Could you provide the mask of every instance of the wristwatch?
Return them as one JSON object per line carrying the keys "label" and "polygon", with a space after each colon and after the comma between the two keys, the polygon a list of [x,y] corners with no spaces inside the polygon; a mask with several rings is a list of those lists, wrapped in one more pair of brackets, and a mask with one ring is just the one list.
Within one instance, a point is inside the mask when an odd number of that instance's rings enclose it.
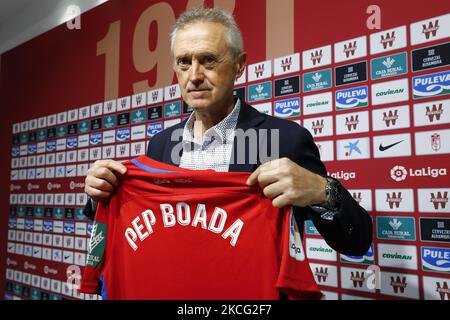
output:
{"label": "wristwatch", "polygon": [[326,177],[327,181],[327,183],[325,187],[326,197],[327,195],[327,201],[320,205],[329,209],[334,210],[338,210],[342,201],[342,186],[339,181],[329,177]]}

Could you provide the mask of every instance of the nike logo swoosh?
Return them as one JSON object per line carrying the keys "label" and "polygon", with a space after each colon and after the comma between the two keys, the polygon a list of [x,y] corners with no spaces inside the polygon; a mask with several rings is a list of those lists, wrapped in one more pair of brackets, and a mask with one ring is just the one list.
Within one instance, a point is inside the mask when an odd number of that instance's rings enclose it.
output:
{"label": "nike logo swoosh", "polygon": [[405,140],[402,140],[400,141],[387,146],[382,146],[384,145],[380,144],[379,149],[381,151],[385,151],[404,141]]}

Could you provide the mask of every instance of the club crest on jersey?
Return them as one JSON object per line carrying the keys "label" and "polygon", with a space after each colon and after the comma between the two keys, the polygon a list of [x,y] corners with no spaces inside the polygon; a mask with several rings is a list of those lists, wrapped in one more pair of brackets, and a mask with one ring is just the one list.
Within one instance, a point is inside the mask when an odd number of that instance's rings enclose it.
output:
{"label": "club crest on jersey", "polygon": [[[159,209],[161,216],[163,228],[169,228],[177,226],[186,226],[199,227],[217,234],[221,234],[221,237],[226,240],[230,237],[230,243],[233,247],[236,246],[238,239],[244,225],[244,223],[241,219],[237,219],[223,232],[228,216],[226,211],[222,208],[216,207],[212,210],[207,210],[205,204],[200,203],[192,205],[183,202],[179,202],[173,205],[168,203],[161,203]],[[141,243],[152,234],[154,233],[153,226],[158,222],[157,217],[151,209],[147,209],[134,218],[131,223],[131,226],[126,229],[124,233],[125,238],[132,249],[136,251]],[[191,220],[191,215],[194,211],[190,209],[195,209],[195,213]]]}

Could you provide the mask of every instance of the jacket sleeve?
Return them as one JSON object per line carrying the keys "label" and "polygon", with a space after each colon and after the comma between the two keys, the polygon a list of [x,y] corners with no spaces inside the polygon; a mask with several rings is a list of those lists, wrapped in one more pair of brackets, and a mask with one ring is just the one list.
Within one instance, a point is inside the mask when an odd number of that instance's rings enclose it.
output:
{"label": "jacket sleeve", "polygon": [[[302,215],[301,219],[305,219],[305,216],[311,218],[315,226],[329,246],[340,253],[349,255],[362,256],[368,251],[372,242],[372,220],[367,211],[363,208],[355,201],[347,190],[343,186],[342,191],[342,202],[338,211],[332,221],[323,220],[317,217],[311,208],[300,208],[294,211]],[[320,159],[320,155],[318,150],[309,131],[302,127],[301,128],[295,140],[294,154],[293,157],[299,165],[311,171],[323,176],[327,175],[326,168]]]}

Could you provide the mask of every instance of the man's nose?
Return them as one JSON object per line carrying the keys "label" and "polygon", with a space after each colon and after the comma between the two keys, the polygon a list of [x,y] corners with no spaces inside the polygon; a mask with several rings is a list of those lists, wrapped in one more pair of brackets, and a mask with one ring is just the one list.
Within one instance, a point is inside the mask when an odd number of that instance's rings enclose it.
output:
{"label": "man's nose", "polygon": [[190,71],[190,81],[195,84],[200,83],[204,81],[204,72],[203,67],[197,60],[193,60],[192,63]]}

